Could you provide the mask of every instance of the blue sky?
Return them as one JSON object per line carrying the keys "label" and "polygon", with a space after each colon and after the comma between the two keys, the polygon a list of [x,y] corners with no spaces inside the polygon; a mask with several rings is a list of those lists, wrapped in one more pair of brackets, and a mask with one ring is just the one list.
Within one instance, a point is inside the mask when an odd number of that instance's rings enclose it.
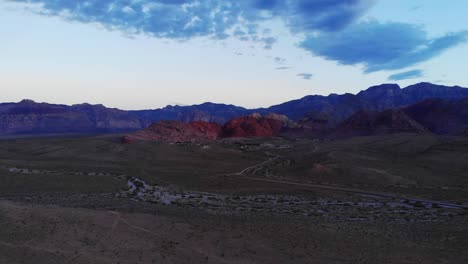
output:
{"label": "blue sky", "polygon": [[372,85],[389,82],[396,82],[403,86],[417,82],[426,81],[449,85],[467,86],[466,65],[468,58],[468,1],[460,0],[265,0],[90,0],[83,1],[61,0],[0,0],[0,53],[2,60],[0,64],[0,101],[17,101],[24,98],[55,103],[72,104],[86,102],[127,109],[159,108],[169,104],[195,104],[207,101],[229,103],[247,107],[263,107],[312,94],[355,93]]}

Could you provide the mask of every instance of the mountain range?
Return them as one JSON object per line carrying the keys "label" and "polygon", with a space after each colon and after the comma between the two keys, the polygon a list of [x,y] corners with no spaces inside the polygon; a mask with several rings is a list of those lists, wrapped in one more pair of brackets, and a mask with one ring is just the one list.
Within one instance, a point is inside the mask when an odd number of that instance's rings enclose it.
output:
{"label": "mountain range", "polygon": [[[404,119],[408,117],[433,133],[448,134],[466,134],[468,122],[468,89],[457,86],[450,87],[428,83],[420,83],[402,88],[396,84],[384,84],[371,87],[356,94],[331,94],[327,96],[312,95],[266,108],[250,109],[232,105],[209,103],[187,106],[168,106],[160,109],[148,110],[126,111],[113,108],[107,108],[102,105],[81,104],[68,106],[55,104],[39,103],[29,100],[24,100],[18,103],[0,103],[0,134],[6,135],[11,134],[72,133],[104,133],[134,131],[144,129],[159,121],[170,120],[188,123],[196,121],[201,121],[223,125],[233,119],[258,113],[264,116],[270,113],[286,116],[290,120],[305,128],[321,131],[338,128],[342,131],[347,127],[352,128],[354,123],[364,118],[354,116],[354,120],[347,120],[355,115],[365,115],[369,119],[380,119],[376,113],[391,109],[402,109],[396,112],[386,112],[392,116]],[[245,133],[233,127],[239,133]]]}

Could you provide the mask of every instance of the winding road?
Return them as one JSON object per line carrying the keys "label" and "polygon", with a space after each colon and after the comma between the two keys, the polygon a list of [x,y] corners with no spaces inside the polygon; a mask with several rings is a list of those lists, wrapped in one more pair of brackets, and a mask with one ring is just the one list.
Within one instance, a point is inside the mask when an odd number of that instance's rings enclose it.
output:
{"label": "winding road", "polygon": [[[467,206],[446,202],[440,201],[436,201],[414,198],[410,198],[398,195],[391,194],[387,193],[375,192],[357,189],[334,186],[327,185],[313,184],[301,183],[279,180],[268,179],[248,176],[244,176],[252,170],[258,170],[272,161],[282,157],[278,155],[274,155],[274,156],[261,163],[248,167],[240,172],[236,173],[229,174],[229,176],[241,176],[241,178],[248,180],[265,182],[277,184],[289,185],[305,187],[317,189],[329,190],[350,193],[364,195],[376,196],[385,198],[405,200],[429,204],[435,204],[441,207],[449,208],[462,209],[468,209]],[[315,145],[314,148],[314,152],[318,152],[319,147]],[[274,154],[269,153],[265,153],[270,156]]]}

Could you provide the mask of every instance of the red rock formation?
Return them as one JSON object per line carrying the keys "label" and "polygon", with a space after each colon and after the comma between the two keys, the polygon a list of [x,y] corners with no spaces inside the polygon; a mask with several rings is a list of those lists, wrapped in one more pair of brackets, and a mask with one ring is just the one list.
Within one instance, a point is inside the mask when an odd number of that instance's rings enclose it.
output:
{"label": "red rock formation", "polygon": [[189,123],[185,123],[178,121],[160,121],[143,130],[130,134],[122,138],[122,143],[132,143],[138,141],[153,141],[176,142],[188,142],[214,140],[220,136],[221,132],[221,125],[214,123],[210,123],[201,121]]}
{"label": "red rock formation", "polygon": [[179,121],[163,121],[153,124],[149,128],[127,135],[121,139],[122,143],[133,143],[137,141],[153,141],[176,142],[188,142],[214,140],[223,137],[266,137],[277,136],[286,128],[293,123],[286,116],[271,114],[264,117],[258,114],[236,118],[228,122],[222,127],[218,124],[201,121],[188,123],[184,123]]}
{"label": "red rock formation", "polygon": [[282,116],[276,115],[275,116],[271,115],[268,117],[263,117],[258,114],[253,114],[253,115],[236,118],[226,123],[223,127],[223,137],[266,137],[277,136],[287,124],[287,118]]}

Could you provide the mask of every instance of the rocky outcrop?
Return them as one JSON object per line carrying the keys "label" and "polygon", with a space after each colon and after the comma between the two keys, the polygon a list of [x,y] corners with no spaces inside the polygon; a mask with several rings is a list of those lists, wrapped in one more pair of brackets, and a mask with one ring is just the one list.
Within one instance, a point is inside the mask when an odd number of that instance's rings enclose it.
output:
{"label": "rocky outcrop", "polygon": [[224,137],[270,137],[279,135],[280,133],[288,124],[289,119],[287,117],[278,115],[271,115],[263,117],[260,114],[256,113],[249,116],[235,118],[226,123],[222,128],[222,132]]}
{"label": "rocky outcrop", "polygon": [[178,121],[161,121],[154,124],[148,128],[128,135],[122,138],[122,143],[132,143],[138,141],[151,141],[174,142],[196,142],[212,140],[220,138],[243,137],[268,137],[277,136],[284,131],[295,124],[285,116],[274,114],[270,114],[264,117],[257,113],[251,115],[235,118],[229,121],[222,126],[216,123],[212,123],[201,121],[186,123]]}
{"label": "rocky outcrop", "polygon": [[218,138],[221,134],[221,127],[219,124],[200,121],[196,122],[186,123],[178,121],[160,121],[143,130],[127,135],[122,138],[122,143],[132,143],[138,141],[152,141],[175,142],[194,142],[214,140]]}

